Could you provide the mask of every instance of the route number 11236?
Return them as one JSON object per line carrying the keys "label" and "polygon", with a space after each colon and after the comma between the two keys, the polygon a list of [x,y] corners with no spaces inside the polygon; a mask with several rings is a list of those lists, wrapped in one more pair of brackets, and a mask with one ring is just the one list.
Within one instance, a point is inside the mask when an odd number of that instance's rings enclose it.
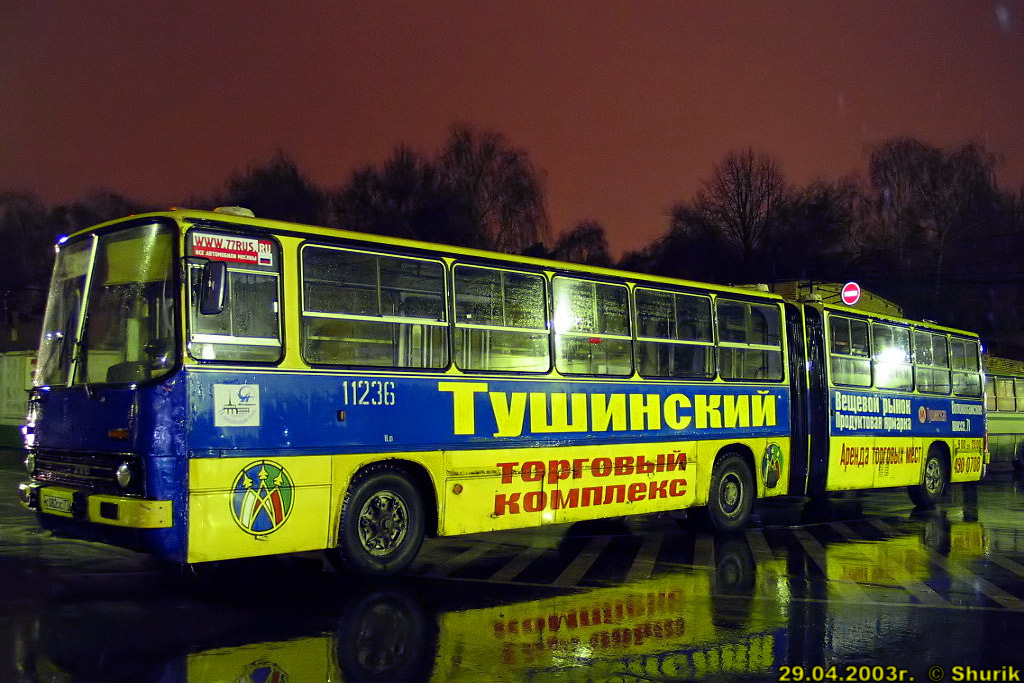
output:
{"label": "route number 11236", "polygon": [[343,388],[343,400],[345,405],[384,406],[394,405],[396,401],[395,388],[394,382],[377,380],[346,380],[342,382]]}

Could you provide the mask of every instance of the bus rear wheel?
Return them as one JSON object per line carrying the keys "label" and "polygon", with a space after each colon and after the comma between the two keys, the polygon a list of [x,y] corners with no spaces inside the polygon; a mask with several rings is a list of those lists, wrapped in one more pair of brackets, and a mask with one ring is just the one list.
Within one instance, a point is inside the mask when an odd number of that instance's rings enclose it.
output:
{"label": "bus rear wheel", "polygon": [[913,503],[920,508],[929,509],[934,508],[942,494],[944,493],[949,482],[949,472],[945,461],[937,451],[933,449],[929,451],[925,462],[922,483],[908,487],[908,493]]}
{"label": "bus rear wheel", "polygon": [[707,512],[713,527],[720,531],[734,531],[742,528],[748,520],[756,493],[752,474],[749,467],[742,457],[735,453],[726,453],[717,459],[712,472]]}
{"label": "bus rear wheel", "polygon": [[328,551],[328,558],[336,567],[364,576],[387,576],[400,573],[410,566],[419,550],[424,536],[424,505],[422,496],[416,486],[400,468],[386,465],[376,465],[365,470],[352,481],[343,504],[336,548]]}

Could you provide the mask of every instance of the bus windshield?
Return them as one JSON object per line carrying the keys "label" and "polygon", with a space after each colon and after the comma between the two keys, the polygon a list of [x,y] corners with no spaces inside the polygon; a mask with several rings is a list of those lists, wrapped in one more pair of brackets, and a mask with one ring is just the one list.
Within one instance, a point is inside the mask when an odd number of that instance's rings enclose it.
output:
{"label": "bus windshield", "polygon": [[161,224],[153,223],[99,235],[87,235],[65,245],[58,251],[41,340],[37,384],[65,386],[94,383],[135,383],[159,377],[174,365],[176,350],[172,232]]}

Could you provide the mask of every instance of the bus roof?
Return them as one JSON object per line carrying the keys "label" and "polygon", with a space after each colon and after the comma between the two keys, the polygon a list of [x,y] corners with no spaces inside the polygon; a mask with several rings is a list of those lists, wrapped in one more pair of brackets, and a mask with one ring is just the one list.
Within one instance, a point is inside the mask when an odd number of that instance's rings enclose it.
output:
{"label": "bus roof", "polygon": [[786,301],[819,307],[824,310],[859,315],[890,322],[905,323],[911,322],[917,326],[977,338],[975,333],[941,325],[932,321],[913,320],[873,310],[815,301],[796,301],[794,297],[784,296],[789,290],[783,289],[774,294],[767,285],[724,285],[597,266],[558,261],[550,259],[437,243],[271,219],[252,217],[229,206],[231,210],[215,211],[176,208],[165,211],[143,213],[113,220],[80,231],[75,235],[108,228],[127,221],[138,221],[150,218],[170,218],[178,221],[237,226],[280,234],[340,238],[369,245],[382,244],[408,249],[427,251],[437,254],[501,261],[517,265],[530,265],[549,270],[560,271],[568,270],[632,281],[679,286],[778,302]]}
{"label": "bus roof", "polygon": [[765,285],[724,285],[656,275],[605,267],[559,261],[551,259],[430,242],[271,219],[253,218],[225,212],[175,208],[169,210],[143,213],[113,220],[76,232],[73,236],[97,230],[106,229],[127,221],[139,221],[151,218],[168,218],[185,222],[192,221],[258,229],[280,234],[338,238],[368,244],[384,244],[402,248],[432,252],[436,254],[503,261],[510,264],[529,265],[556,271],[568,270],[621,279],[710,290],[779,302],[786,300],[782,296],[769,291]]}
{"label": "bus roof", "polygon": [[880,321],[901,324],[911,324],[916,327],[930,329],[937,332],[950,333],[973,338],[977,338],[979,334],[966,330],[942,325],[934,321],[928,320],[920,320],[877,313],[839,304],[828,304],[801,302],[807,305],[813,305],[829,312],[862,317]]}

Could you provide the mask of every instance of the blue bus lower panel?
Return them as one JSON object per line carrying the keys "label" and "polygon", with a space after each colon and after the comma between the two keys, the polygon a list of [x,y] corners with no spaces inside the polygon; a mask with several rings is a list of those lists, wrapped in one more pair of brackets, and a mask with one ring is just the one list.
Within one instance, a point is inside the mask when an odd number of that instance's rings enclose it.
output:
{"label": "blue bus lower panel", "polygon": [[788,436],[790,425],[789,388],[783,385],[674,384],[550,381],[439,376],[417,377],[378,374],[351,375],[275,372],[268,373],[192,371],[188,383],[191,428],[189,448],[194,455],[213,455],[220,451],[254,449],[313,452],[394,451],[650,442],[679,440],[778,437]]}

